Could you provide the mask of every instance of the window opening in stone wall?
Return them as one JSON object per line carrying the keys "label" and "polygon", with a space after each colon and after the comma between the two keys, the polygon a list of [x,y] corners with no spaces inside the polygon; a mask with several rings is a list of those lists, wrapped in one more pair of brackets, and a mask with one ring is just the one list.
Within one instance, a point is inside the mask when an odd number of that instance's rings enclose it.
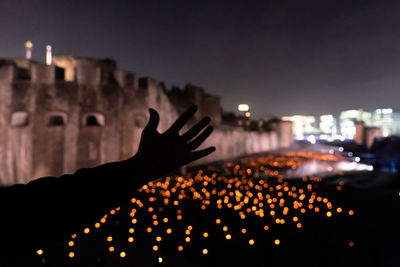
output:
{"label": "window opening in stone wall", "polygon": [[16,80],[29,80],[31,79],[30,70],[28,69],[20,68],[16,68],[16,74],[15,72],[16,78],[15,76]]}
{"label": "window opening in stone wall", "polygon": [[49,126],[65,126],[67,123],[67,115],[63,113],[59,112],[55,113],[48,114],[46,120],[46,125]]}
{"label": "window opening in stone wall", "polygon": [[103,70],[101,74],[102,84],[111,85],[117,85],[118,83],[114,76],[114,73],[110,71],[105,71]]}
{"label": "window opening in stone wall", "polygon": [[104,116],[102,114],[96,113],[90,113],[92,114],[87,114],[84,118],[84,125],[87,126],[104,126],[105,124]]}
{"label": "window opening in stone wall", "polygon": [[55,79],[58,81],[65,81],[65,70],[62,68],[56,66],[55,69]]}
{"label": "window opening in stone wall", "polygon": [[11,117],[11,126],[14,127],[23,127],[29,125],[29,115],[27,112],[23,111],[16,111],[18,112],[14,112]]}

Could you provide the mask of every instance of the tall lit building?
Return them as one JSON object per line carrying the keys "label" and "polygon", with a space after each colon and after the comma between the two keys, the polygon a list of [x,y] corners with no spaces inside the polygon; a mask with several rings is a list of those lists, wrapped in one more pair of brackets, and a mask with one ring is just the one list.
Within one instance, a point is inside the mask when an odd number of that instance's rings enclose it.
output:
{"label": "tall lit building", "polygon": [[337,135],[337,121],[335,117],[334,116],[329,114],[330,115],[321,115],[320,118],[320,122],[319,127],[322,133],[322,134],[334,136],[335,135]]}
{"label": "tall lit building", "polygon": [[295,115],[293,116],[286,116],[282,117],[283,122],[284,121],[289,121],[293,122],[293,133],[296,139],[302,139],[306,136],[315,133],[317,129],[315,127],[315,117],[313,116]]}
{"label": "tall lit building", "polygon": [[354,122],[357,121],[363,121],[365,125],[371,125],[371,116],[372,116],[370,112],[367,112],[361,109],[352,109],[354,110],[350,110],[342,111],[340,114],[340,128],[341,134],[343,137],[352,139],[355,134],[356,130]]}
{"label": "tall lit building", "polygon": [[381,108],[374,110],[372,113],[372,117],[371,121],[372,125],[381,128],[382,132],[382,134],[384,137],[392,135],[400,135],[400,112],[396,111],[391,108]]}

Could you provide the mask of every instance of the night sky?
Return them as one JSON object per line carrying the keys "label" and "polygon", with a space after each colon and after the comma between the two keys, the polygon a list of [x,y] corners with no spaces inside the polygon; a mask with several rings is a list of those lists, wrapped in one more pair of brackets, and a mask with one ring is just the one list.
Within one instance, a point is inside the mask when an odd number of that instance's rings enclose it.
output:
{"label": "night sky", "polygon": [[29,39],[34,43],[34,58],[44,61],[45,45],[52,44],[55,55],[74,55],[99,58],[110,57],[116,59],[120,68],[136,72],[143,76],[151,76],[167,84],[180,86],[190,83],[204,87],[208,92],[222,96],[223,107],[226,111],[235,110],[238,103],[249,103],[257,118],[274,115],[313,114],[337,113],[342,109],[357,108],[371,109],[383,106],[400,108],[400,92],[398,86],[400,79],[400,1],[299,1],[164,1],[38,1],[0,0],[0,57],[24,57],[24,42]]}

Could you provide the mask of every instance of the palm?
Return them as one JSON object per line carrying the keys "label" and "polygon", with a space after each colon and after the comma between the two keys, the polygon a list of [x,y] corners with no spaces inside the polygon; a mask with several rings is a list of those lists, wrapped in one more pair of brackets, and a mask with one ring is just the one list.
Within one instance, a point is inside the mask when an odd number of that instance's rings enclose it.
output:
{"label": "palm", "polygon": [[159,176],[164,175],[173,170],[186,164],[203,157],[215,151],[215,147],[210,147],[199,151],[195,151],[213,131],[213,127],[209,126],[205,128],[210,121],[208,117],[203,118],[194,126],[181,136],[179,132],[185,124],[193,115],[197,109],[194,105],[183,113],[173,124],[167,131],[161,134],[157,130],[159,119],[158,113],[154,110],[150,108],[150,118],[148,124],[143,130],[138,152],[136,156],[143,162],[151,173],[151,176]]}

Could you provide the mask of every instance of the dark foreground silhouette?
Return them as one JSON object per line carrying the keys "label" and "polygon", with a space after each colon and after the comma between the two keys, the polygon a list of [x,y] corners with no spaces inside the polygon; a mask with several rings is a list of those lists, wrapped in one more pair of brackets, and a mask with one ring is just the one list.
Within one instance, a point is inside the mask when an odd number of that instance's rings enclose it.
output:
{"label": "dark foreground silhouette", "polygon": [[184,134],[179,136],[179,132],[196,111],[197,107],[193,106],[183,113],[166,132],[160,134],[157,130],[160,115],[154,110],[150,108],[150,119],[143,131],[138,151],[133,157],[123,161],[104,164],[94,168],[80,169],[75,174],[63,175],[59,178],[51,177],[40,178],[25,185],[21,184],[0,188],[0,262],[12,261],[16,260],[23,255],[41,248],[49,246],[53,243],[66,238],[70,234],[93,222],[109,210],[116,207],[123,201],[127,200],[132,192],[149,182],[195,160],[206,156],[216,150],[213,146],[202,150],[195,151],[213,131],[213,126],[207,126],[211,120],[206,116]]}

